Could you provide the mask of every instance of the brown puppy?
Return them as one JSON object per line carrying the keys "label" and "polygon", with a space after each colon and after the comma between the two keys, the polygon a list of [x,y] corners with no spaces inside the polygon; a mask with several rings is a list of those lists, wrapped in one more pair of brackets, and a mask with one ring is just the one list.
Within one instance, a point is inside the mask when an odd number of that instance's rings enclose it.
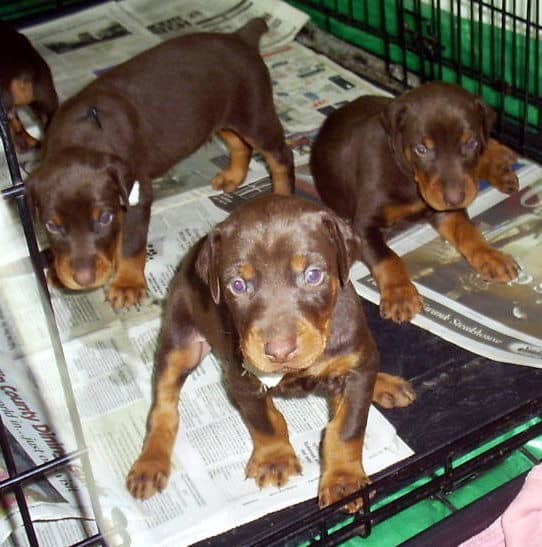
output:
{"label": "brown puppy", "polygon": [[[145,499],[166,487],[170,471],[171,454],[179,424],[178,404],[180,390],[185,380],[211,349],[220,357],[225,367],[227,386],[247,425],[253,440],[253,451],[246,468],[246,476],[254,478],[259,486],[285,484],[290,476],[301,473],[301,466],[290,443],[285,420],[273,404],[273,396],[294,389],[298,392],[320,390],[329,395],[333,416],[325,431],[322,448],[323,466],[319,489],[319,504],[326,506],[363,487],[369,481],[360,463],[369,405],[372,399],[386,407],[409,405],[416,397],[407,381],[385,374],[377,374],[379,359],[375,344],[366,324],[360,300],[348,279],[352,250],[357,243],[349,226],[328,209],[293,196],[273,195],[245,203],[218,225],[188,253],[170,287],[155,362],[153,381],[153,402],[147,422],[147,433],[141,454],[128,474],[127,487],[135,498]],[[284,374],[276,387],[264,389],[259,379],[261,373]],[[346,507],[351,511],[360,508],[361,500],[356,500]]]}
{"label": "brown puppy", "polygon": [[512,258],[490,247],[464,210],[476,197],[479,180],[486,179],[502,191],[510,193],[518,189],[518,179],[511,168],[516,156],[508,149],[488,137],[495,116],[493,111],[478,98],[457,86],[440,82],[432,82],[416,88],[393,100],[384,97],[363,96],[330,115],[324,123],[312,149],[311,166],[317,188],[324,201],[343,217],[352,220],[355,232],[361,236],[361,258],[369,268],[379,287],[381,296],[380,309],[382,316],[400,322],[409,320],[422,309],[422,300],[410,279],[404,263],[385,243],[385,231],[402,218],[412,220],[428,220],[444,238],[450,242],[486,280],[506,282],[517,277],[518,267]]}
{"label": "brown puppy", "polygon": [[48,126],[52,116],[58,107],[58,99],[49,67],[27,38],[18,32],[5,22],[0,21],[0,50],[2,54],[0,58],[0,98],[8,116],[11,135],[17,151],[24,152],[39,145],[39,141],[28,133],[19,119],[17,112],[18,107],[29,106],[42,125],[44,129]]}
{"label": "brown puppy", "polygon": [[28,181],[31,197],[48,232],[57,279],[65,286],[74,290],[95,288],[103,285],[112,277],[107,295],[114,307],[128,306],[141,300],[147,292],[144,273],[146,242],[152,197],[151,181],[204,144],[217,131],[223,138],[231,151],[231,164],[213,179],[214,187],[232,191],[245,179],[253,146],[263,154],[271,171],[275,193],[290,194],[293,184],[293,164],[291,152],[286,146],[282,127],[275,112],[269,73],[258,52],[259,38],[267,28],[263,19],[254,19],[234,34],[197,34],[175,38],[145,52],[107,72],[62,105],[49,128],[42,164]]}

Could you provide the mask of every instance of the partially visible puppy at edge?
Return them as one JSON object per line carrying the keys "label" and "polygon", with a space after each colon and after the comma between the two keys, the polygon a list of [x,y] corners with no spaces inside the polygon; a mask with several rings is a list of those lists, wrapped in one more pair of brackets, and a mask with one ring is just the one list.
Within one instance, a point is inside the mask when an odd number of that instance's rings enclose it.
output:
{"label": "partially visible puppy at edge", "polygon": [[380,96],[363,96],[331,114],[324,123],[315,141],[311,155],[311,167],[317,189],[323,201],[343,217],[352,221],[354,229],[361,239],[361,258],[370,270],[380,290],[380,314],[396,322],[409,321],[423,309],[422,299],[409,277],[405,264],[386,244],[386,235],[390,228],[401,220],[430,222],[443,238],[452,244],[486,281],[508,282],[517,277],[519,268],[513,258],[491,247],[468,217],[466,209],[476,197],[480,180],[484,179],[504,193],[514,193],[520,184],[512,166],[516,160],[514,152],[489,137],[495,118],[494,111],[479,98],[456,85],[432,81],[393,99]]}
{"label": "partially visible puppy at edge", "polygon": [[[328,395],[332,418],[325,430],[321,448],[322,466],[318,498],[322,508],[358,491],[369,482],[361,461],[364,436],[371,400],[388,408],[409,405],[416,398],[412,386],[402,378],[378,372],[379,356],[375,343],[367,326],[361,302],[349,280],[349,271],[358,241],[348,224],[328,209],[294,196],[270,195],[244,203],[193,247],[182,261],[169,289],[155,360],[153,379],[153,400],[147,422],[147,432],[140,455],[127,476],[127,488],[137,499],[146,499],[165,488],[171,471],[171,456],[179,425],[179,395],[184,382],[211,350],[222,360],[227,388],[247,426],[253,441],[253,450],[245,470],[246,477],[254,479],[259,486],[283,486],[291,476],[301,474],[301,465],[289,440],[287,424],[273,402],[273,397],[315,391]],[[360,497],[345,502],[346,511],[356,511],[362,506]]]}
{"label": "partially visible puppy at edge", "polygon": [[283,129],[274,109],[270,76],[258,50],[259,39],[268,27],[263,19],[254,19],[232,34],[199,33],[171,39],[111,69],[64,103],[56,113],[47,133],[42,163],[27,181],[28,195],[47,231],[53,259],[50,275],[51,281],[73,290],[93,289],[109,283],[107,297],[115,308],[129,306],[141,301],[146,295],[145,265],[147,236],[152,198],[152,179],[162,175],[175,164],[205,144],[216,132],[223,138],[230,152],[230,164],[211,181],[215,188],[231,192],[245,179],[253,147],[262,153],[271,173],[274,192],[284,194],[292,193],[294,180],[292,153],[285,143]]}
{"label": "partially visible puppy at edge", "polygon": [[42,131],[46,130],[52,117],[58,106],[58,99],[50,69],[46,62],[36,50],[28,39],[5,22],[0,21],[0,97],[8,118],[11,137],[17,152],[21,153],[39,147],[40,141],[28,132],[19,118],[18,108],[28,106],[41,126]]}

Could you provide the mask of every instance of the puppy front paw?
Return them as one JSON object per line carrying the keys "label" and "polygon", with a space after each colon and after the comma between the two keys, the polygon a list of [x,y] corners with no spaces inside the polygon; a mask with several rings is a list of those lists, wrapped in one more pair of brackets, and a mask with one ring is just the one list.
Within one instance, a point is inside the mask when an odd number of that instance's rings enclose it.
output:
{"label": "puppy front paw", "polygon": [[168,459],[157,457],[156,458],[141,456],[133,463],[126,480],[126,485],[128,490],[134,498],[144,500],[163,490],[167,485],[170,473],[171,464]]}
{"label": "puppy front paw", "polygon": [[503,145],[499,145],[499,152],[490,164],[488,170],[488,180],[490,184],[502,192],[507,194],[511,194],[515,192],[519,189],[519,180],[513,168],[514,163],[517,161],[517,155],[510,149]]}
{"label": "puppy front paw", "polygon": [[[320,482],[318,500],[321,509],[336,502],[353,493],[358,491],[370,482],[366,475],[359,464],[342,466],[323,473]],[[360,497],[344,505],[343,510],[349,513],[354,513],[363,507],[363,499]]]}
{"label": "puppy front paw", "polygon": [[397,323],[409,321],[417,314],[423,310],[423,301],[416,288],[411,282],[404,284],[384,287],[381,289],[380,308],[380,314],[383,318],[390,319]]}
{"label": "puppy front paw", "polygon": [[405,407],[411,404],[416,398],[415,392],[410,382],[400,377],[384,373],[379,373],[377,377],[373,394],[373,401],[384,408]]}
{"label": "puppy front paw", "polygon": [[498,250],[488,246],[476,250],[472,255],[469,261],[473,267],[481,276],[484,280],[488,281],[507,282],[516,279],[519,273],[520,268],[516,261],[510,256]]}
{"label": "puppy front paw", "polygon": [[246,477],[254,479],[260,488],[270,485],[279,487],[285,485],[291,476],[301,474],[302,468],[300,463],[292,448],[289,444],[279,446],[254,449],[245,470]]}
{"label": "puppy front paw", "polygon": [[117,281],[113,280],[109,286],[106,299],[113,305],[111,306],[116,309],[126,308],[141,302],[147,297],[147,290],[146,283],[142,283],[127,285],[121,281]]}

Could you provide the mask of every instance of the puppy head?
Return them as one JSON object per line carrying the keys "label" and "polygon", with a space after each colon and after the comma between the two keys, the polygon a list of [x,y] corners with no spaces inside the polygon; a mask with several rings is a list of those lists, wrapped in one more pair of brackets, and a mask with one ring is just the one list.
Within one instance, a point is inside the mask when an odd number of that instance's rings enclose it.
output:
{"label": "puppy head", "polygon": [[382,114],[381,121],[388,135],[391,149],[399,166],[414,177],[421,196],[430,207],[440,211],[467,207],[477,195],[476,165],[487,144],[490,131],[495,119],[495,113],[478,98],[458,86],[441,82],[433,82],[416,88],[393,100]]}
{"label": "puppy head", "polygon": [[46,160],[26,182],[27,195],[36,218],[45,227],[53,257],[54,270],[58,279],[66,288],[74,290],[92,289],[104,285],[115,269],[117,248],[120,241],[124,208],[121,203],[127,203],[126,174],[122,164],[116,159],[78,150],[76,154],[69,154],[49,165]]}
{"label": "puppy head", "polygon": [[215,304],[224,301],[230,312],[239,335],[241,348],[245,358],[253,367],[265,373],[297,371],[310,367],[326,348],[330,330],[330,325],[338,293],[348,281],[349,269],[358,251],[359,243],[346,223],[328,210],[294,196],[271,195],[242,205],[210,233],[197,258],[196,271],[208,286]]}

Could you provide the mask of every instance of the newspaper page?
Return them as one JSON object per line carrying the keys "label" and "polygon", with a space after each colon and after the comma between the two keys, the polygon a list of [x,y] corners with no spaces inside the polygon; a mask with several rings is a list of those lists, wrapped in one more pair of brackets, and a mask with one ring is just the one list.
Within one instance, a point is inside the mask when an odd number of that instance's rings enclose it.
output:
{"label": "newspaper page", "polygon": [[[31,369],[24,359],[13,361],[3,354],[0,369],[0,411],[3,423],[7,430],[17,472],[24,472],[35,466],[65,455],[76,448],[73,434],[69,420],[58,420],[45,400]],[[32,519],[46,524],[46,536],[58,543],[46,541],[43,545],[62,545],[67,537],[72,542],[82,540],[97,531],[86,488],[80,460],[74,459],[71,463],[25,485],[24,493]],[[18,545],[23,533],[22,519],[13,493],[2,496],[2,507],[0,511],[0,540],[3,545]],[[54,369],[48,379],[48,386],[61,397],[62,392],[58,370]],[[7,466],[0,455],[0,473],[3,479],[8,478]],[[62,398],[63,405],[66,409],[66,401]]]}
{"label": "newspaper page", "polygon": [[24,29],[24,33],[51,68],[55,85],[61,101],[69,97],[105,70],[130,58],[142,51],[160,43],[160,39],[141,26],[128,15],[119,2],[106,2],[91,9],[83,10],[40,25]]}
{"label": "newspaper page", "polygon": [[133,15],[136,20],[151,33],[163,40],[184,34],[195,32],[219,32],[226,33],[233,32],[255,17],[262,17],[266,19],[269,30],[261,39],[261,50],[275,49],[292,41],[308,20],[309,16],[283,2],[264,0],[242,0],[235,2],[228,0],[216,0],[204,3],[198,0],[172,0],[166,4],[148,0],[124,0],[121,7]]}
{"label": "newspaper page", "polygon": [[[469,211],[473,219],[491,245],[515,258],[522,270],[516,280],[504,284],[486,282],[468,264],[451,245],[443,240],[428,226],[408,234],[402,234],[391,241],[392,247],[403,257],[412,278],[424,300],[424,312],[414,318],[412,322],[466,349],[493,360],[542,368],[542,170],[539,166],[527,162],[519,169],[520,191],[508,197],[491,188],[480,195]],[[379,302],[378,289],[373,279],[362,265],[358,264],[352,274],[358,292],[375,303]]]}

